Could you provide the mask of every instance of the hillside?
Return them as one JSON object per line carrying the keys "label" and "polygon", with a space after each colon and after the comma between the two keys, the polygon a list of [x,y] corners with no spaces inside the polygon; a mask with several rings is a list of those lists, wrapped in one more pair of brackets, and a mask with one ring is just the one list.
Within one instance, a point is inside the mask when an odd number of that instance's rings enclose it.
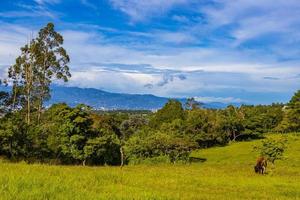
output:
{"label": "hillside", "polygon": [[[156,110],[161,108],[168,102],[169,98],[165,97],[160,97],[149,94],[135,94],[117,93],[113,93],[97,89],[91,88],[68,87],[58,86],[53,86],[51,89],[52,92],[50,101],[46,102],[46,105],[51,105],[51,104],[64,102],[71,106],[74,106],[81,103],[91,106],[96,109],[103,109],[110,110],[115,109],[138,110]],[[202,107],[218,109],[219,108],[224,108],[231,103],[226,104],[219,102],[212,102],[210,103],[205,103]],[[0,86],[0,90],[8,91],[11,88],[7,87]],[[186,98],[177,98],[183,105],[186,101]],[[237,106],[241,104],[236,104],[232,103]]]}
{"label": "hillside", "polygon": [[[223,147],[217,147],[194,152],[192,156],[202,158],[203,162],[195,163],[188,165],[162,165],[148,166],[144,165],[134,166],[125,166],[122,170],[118,167],[99,167],[59,166],[16,164],[0,163],[0,187],[1,199],[121,199],[300,199],[300,136],[289,135],[288,148],[285,154],[285,159],[277,162],[275,167],[270,165],[268,166],[267,175],[258,175],[253,172],[253,168],[257,155],[253,150],[254,145],[260,144],[259,140],[248,142],[242,142],[236,143]],[[269,137],[278,137],[271,134]]]}

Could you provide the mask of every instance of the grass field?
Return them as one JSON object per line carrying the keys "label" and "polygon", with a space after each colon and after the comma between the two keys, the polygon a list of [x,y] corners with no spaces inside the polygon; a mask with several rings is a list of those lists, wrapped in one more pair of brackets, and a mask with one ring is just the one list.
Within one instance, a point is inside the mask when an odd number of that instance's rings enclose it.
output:
{"label": "grass field", "polygon": [[289,135],[288,149],[285,154],[285,159],[277,162],[275,167],[268,167],[268,175],[258,175],[253,172],[253,168],[257,156],[257,152],[253,152],[253,146],[260,143],[260,141],[243,142],[235,143],[225,147],[219,147],[193,152],[192,156],[207,159],[203,162],[184,165],[132,166],[127,166],[122,169],[118,167],[92,167],[68,166],[28,165],[24,163],[13,164],[4,162],[0,163],[0,199],[9,199],[13,200],[22,199],[98,199],[273,199],[300,199],[300,136]]}

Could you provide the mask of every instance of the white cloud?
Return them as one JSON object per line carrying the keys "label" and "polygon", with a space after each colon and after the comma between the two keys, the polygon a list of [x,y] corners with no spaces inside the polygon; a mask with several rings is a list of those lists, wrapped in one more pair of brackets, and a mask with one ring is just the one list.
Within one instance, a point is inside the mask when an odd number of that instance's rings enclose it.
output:
{"label": "white cloud", "polygon": [[181,23],[188,23],[190,21],[186,16],[180,15],[174,15],[172,18],[173,20]]}
{"label": "white cloud", "polygon": [[114,8],[118,9],[125,13],[130,17],[133,22],[143,21],[154,17],[166,14],[170,10],[175,6],[184,5],[188,4],[191,1],[187,0],[146,0],[148,1],[140,0],[110,0]]}
{"label": "white cloud", "polygon": [[35,0],[33,1],[40,5],[51,4],[57,4],[61,2],[61,0]]}
{"label": "white cloud", "polygon": [[225,25],[232,25],[236,26],[232,32],[232,36],[236,38],[238,44],[257,37],[272,33],[292,34],[296,33],[300,24],[299,17],[300,19],[300,5],[298,0],[278,0],[275,2],[272,0],[255,1],[251,0],[238,0],[234,1],[220,0],[213,0],[219,6],[203,7],[201,10],[206,16],[210,26],[216,28]]}
{"label": "white cloud", "polygon": [[239,98],[229,97],[194,97],[196,101],[202,102],[205,103],[217,102],[226,103],[247,103],[247,101]]}
{"label": "white cloud", "polygon": [[155,33],[155,37],[159,40],[159,42],[164,43],[177,44],[175,45],[184,44],[195,44],[197,41],[197,39],[192,35],[188,33],[184,32],[165,32],[159,31]]}
{"label": "white cloud", "polygon": [[[288,15],[278,7],[282,5],[285,10],[296,1],[286,0],[279,0],[279,5],[269,7],[272,2],[268,0],[262,1],[239,0],[235,1],[215,0],[223,6],[213,7],[205,7],[201,10],[206,16],[208,21],[206,25],[199,24],[194,27],[181,27],[175,31],[154,29],[147,32],[128,31],[95,27],[75,29],[64,28],[61,32],[65,39],[64,45],[71,57],[71,69],[73,75],[69,84],[84,87],[94,87],[116,92],[141,93],[150,93],[158,95],[175,97],[184,96],[196,96],[203,101],[236,102],[247,101],[247,98],[236,97],[231,94],[217,95],[210,95],[202,94],[203,91],[237,90],[255,92],[283,92],[296,90],[300,82],[290,78],[299,73],[299,61],[279,62],[277,54],[288,56],[299,54],[299,49],[291,47],[292,42],[299,41],[299,32],[296,36],[295,25],[300,21],[296,14]],[[116,8],[129,15],[132,22],[143,21],[155,16],[165,14],[175,6],[188,4],[188,1],[181,0],[161,1],[156,0],[142,1],[123,1],[111,0]],[[5,24],[0,23],[0,70],[13,63],[16,56],[19,52],[19,47],[23,45],[32,31],[29,27]],[[284,34],[287,40],[274,42],[271,53],[262,49],[235,48],[247,41],[269,33]],[[202,40],[202,34],[209,38],[215,29],[234,24],[230,32],[234,39],[232,44],[224,42],[222,36],[214,45],[196,46],[197,42]],[[107,65],[113,63],[121,64],[127,66],[136,66],[135,68],[125,67],[108,69]],[[171,82],[166,73],[171,77],[181,72],[187,78],[182,80],[176,78]],[[105,32],[112,32],[122,38],[121,42],[114,37],[108,37]],[[178,21],[185,21],[184,16],[172,18]],[[144,65],[149,66],[146,71],[137,67]],[[299,7],[295,6],[290,12],[294,12]],[[265,77],[277,77],[277,79],[265,79]],[[262,12],[252,12],[253,8]],[[12,17],[17,13],[11,13]]]}

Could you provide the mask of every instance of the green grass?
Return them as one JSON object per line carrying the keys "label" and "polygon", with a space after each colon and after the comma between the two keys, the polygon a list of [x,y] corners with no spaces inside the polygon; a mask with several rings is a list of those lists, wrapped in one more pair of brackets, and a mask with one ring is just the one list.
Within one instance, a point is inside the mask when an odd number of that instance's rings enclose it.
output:
{"label": "green grass", "polygon": [[[235,143],[225,147],[219,147],[193,152],[192,156],[207,159],[205,162],[186,165],[127,166],[122,169],[118,167],[91,167],[69,166],[28,165],[24,163],[13,164],[4,162],[0,163],[0,199],[9,199],[13,200],[22,199],[81,199],[191,199],[286,199],[300,199],[300,136],[289,135],[289,147],[285,154],[285,159],[277,162],[275,167],[269,166],[267,175],[258,175],[253,172],[253,167],[258,154],[252,150],[254,145],[260,144],[260,141],[243,142]],[[278,137],[273,135],[271,137]]]}

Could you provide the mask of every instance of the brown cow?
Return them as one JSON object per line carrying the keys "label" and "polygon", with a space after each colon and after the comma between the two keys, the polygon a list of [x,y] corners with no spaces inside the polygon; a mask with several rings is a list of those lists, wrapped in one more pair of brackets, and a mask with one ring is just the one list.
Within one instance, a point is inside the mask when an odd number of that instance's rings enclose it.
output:
{"label": "brown cow", "polygon": [[254,167],[255,172],[260,174],[264,174],[266,171],[267,163],[267,159],[266,159],[263,157],[259,157],[257,160],[256,165]]}

